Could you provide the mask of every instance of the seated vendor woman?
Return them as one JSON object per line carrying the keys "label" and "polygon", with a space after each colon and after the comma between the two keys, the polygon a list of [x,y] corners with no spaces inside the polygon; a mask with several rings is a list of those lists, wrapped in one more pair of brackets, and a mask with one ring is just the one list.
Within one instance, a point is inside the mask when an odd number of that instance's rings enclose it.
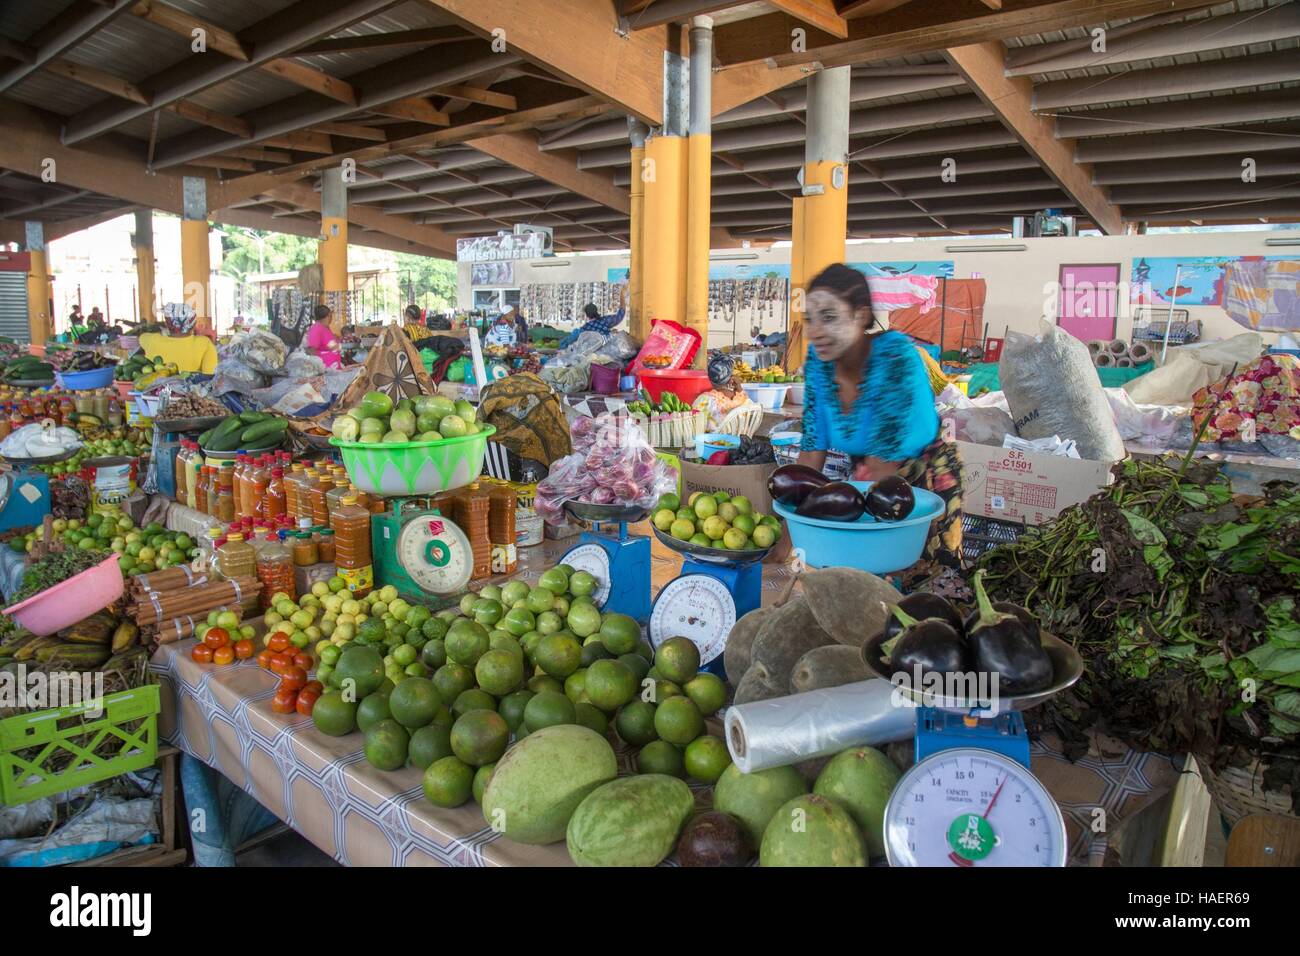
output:
{"label": "seated vendor woman", "polygon": [[805,368],[805,402],[800,463],[821,470],[830,448],[851,456],[854,481],[875,481],[897,473],[914,486],[930,490],[945,500],[945,512],[934,521],[918,572],[937,573],[939,565],[961,569],[960,465],[954,445],[940,439],[940,425],[926,369],[914,343],[901,332],[873,329],[870,289],[862,273],[838,263],[820,272],[807,286],[805,322],[809,344]]}
{"label": "seated vendor woman", "polygon": [[211,338],[194,332],[196,321],[196,310],[187,303],[167,303],[163,310],[163,327],[166,333],[144,333],[139,336],[139,346],[143,354],[151,358],[159,355],[166,363],[174,363],[182,374],[195,373],[214,374],[218,360],[217,351]]}

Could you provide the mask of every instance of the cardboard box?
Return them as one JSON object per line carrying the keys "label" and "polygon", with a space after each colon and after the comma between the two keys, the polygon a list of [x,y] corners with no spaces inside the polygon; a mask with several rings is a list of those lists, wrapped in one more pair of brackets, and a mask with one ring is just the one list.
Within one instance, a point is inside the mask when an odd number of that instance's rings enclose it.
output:
{"label": "cardboard box", "polygon": [[[751,503],[756,513],[773,514],[772,503],[767,487],[768,478],[776,468],[777,464],[712,466],[694,462],[681,457],[681,497],[684,503],[695,491],[710,493],[720,490],[726,491],[731,497],[745,496]],[[765,560],[766,563],[782,562],[788,556],[790,548],[789,535],[785,531]]]}
{"label": "cardboard box", "polygon": [[1037,526],[1052,520],[1065,508],[1083,501],[1111,482],[1110,463],[1044,454],[1025,453],[1000,447],[957,441],[956,445],[962,462],[962,499],[964,513]]}

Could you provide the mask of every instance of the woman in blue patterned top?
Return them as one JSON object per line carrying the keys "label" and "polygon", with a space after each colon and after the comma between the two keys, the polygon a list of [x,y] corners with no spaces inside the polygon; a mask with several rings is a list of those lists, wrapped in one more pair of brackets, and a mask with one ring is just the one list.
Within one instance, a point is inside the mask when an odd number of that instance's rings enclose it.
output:
{"label": "woman in blue patterned top", "polygon": [[[874,330],[869,287],[863,274],[840,263],[823,269],[807,286],[805,321],[809,346],[804,372],[806,387],[800,463],[821,470],[830,448],[851,456],[856,481],[875,481],[897,473],[917,487],[933,491],[946,501],[946,513],[934,522],[923,560],[957,568],[961,567],[960,466],[954,446],[940,437],[939,421],[926,369],[912,341],[901,332]],[[933,566],[918,569],[933,573]]]}

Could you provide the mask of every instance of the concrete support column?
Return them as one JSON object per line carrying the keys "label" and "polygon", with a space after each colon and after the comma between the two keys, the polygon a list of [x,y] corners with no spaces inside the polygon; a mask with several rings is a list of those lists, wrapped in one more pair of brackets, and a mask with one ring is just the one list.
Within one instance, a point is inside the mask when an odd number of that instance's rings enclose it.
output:
{"label": "concrete support column", "polygon": [[644,341],[649,332],[649,322],[646,315],[644,301],[644,257],[645,247],[643,239],[645,187],[643,176],[646,138],[649,132],[648,127],[633,117],[628,116],[630,147],[630,232],[629,241],[630,255],[628,288],[629,330],[631,335],[639,341]]}
{"label": "concrete support column", "polygon": [[708,325],[708,298],[711,208],[711,163],[712,65],[713,51],[712,18],[698,15],[693,19],[689,34],[689,99],[685,303],[686,324],[700,334],[703,345],[695,355],[694,366],[703,369],[707,361]]}
{"label": "concrete support column", "polygon": [[346,294],[348,290],[347,185],[343,178],[342,166],[323,170],[321,199],[322,219],[321,240],[318,251],[318,260],[322,267],[323,288],[327,304],[334,310],[336,320],[340,326],[346,323]]}
{"label": "concrete support column", "polygon": [[647,140],[642,175],[644,190],[644,300],[645,324],[660,318],[685,324],[686,235],[688,214],[687,100],[689,96],[688,61],[677,53],[665,52],[664,125],[658,133]]}
{"label": "concrete support column", "polygon": [[809,77],[806,116],[807,132],[802,179],[802,229],[795,229],[791,263],[799,263],[802,273],[800,285],[792,288],[791,326],[785,364],[788,370],[804,365],[806,349],[802,323],[804,285],[828,265],[845,260],[845,242],[847,234],[848,139],[851,67],[839,67],[814,73]]}
{"label": "concrete support column", "polygon": [[196,311],[195,331],[200,334],[212,334],[210,301],[210,289],[211,273],[209,247],[209,227],[207,215],[206,182],[202,177],[183,177],[183,210],[181,226],[181,249],[184,301]]}
{"label": "concrete support column", "polygon": [[153,209],[135,211],[135,226],[133,240],[137,277],[138,319],[142,322],[149,322],[154,320],[156,312],[155,293],[155,265],[153,231]]}
{"label": "concrete support column", "polygon": [[51,282],[48,274],[43,224],[39,222],[25,222],[25,246],[29,256],[29,269],[27,279],[27,293],[30,343],[42,347],[54,334],[50,302],[51,296]]}

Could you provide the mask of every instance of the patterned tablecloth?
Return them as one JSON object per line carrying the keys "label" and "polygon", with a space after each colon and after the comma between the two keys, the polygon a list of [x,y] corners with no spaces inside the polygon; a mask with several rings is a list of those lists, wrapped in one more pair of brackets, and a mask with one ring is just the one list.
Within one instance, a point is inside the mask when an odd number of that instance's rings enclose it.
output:
{"label": "patterned tablecloth", "polygon": [[[365,762],[359,733],[335,739],[316,732],[309,717],[273,714],[269,708],[277,679],[250,661],[222,667],[195,664],[189,656],[192,640],[161,646],[151,662],[163,685],[162,736],[173,744],[224,774],[326,853],[347,865],[568,865],[564,844],[535,848],[510,841],[486,826],[478,806],[472,801],[454,811],[435,808],[423,798],[420,771],[409,767],[396,772],[380,772]],[[1033,769],[1062,807],[1069,831],[1072,863],[1099,865],[1106,848],[1105,833],[1093,833],[1096,807],[1105,809],[1107,832],[1172,785],[1177,773],[1165,758],[1129,751],[1120,744],[1099,739],[1088,756],[1072,765],[1044,739],[1033,743]],[[524,549],[517,576],[534,582],[575,540]],[[652,587],[656,590],[677,575],[681,560],[653,540]],[[786,566],[764,566],[764,604],[775,601],[791,574]],[[631,772],[631,750],[619,753],[624,772]],[[708,803],[710,788],[697,788],[697,802]]]}

